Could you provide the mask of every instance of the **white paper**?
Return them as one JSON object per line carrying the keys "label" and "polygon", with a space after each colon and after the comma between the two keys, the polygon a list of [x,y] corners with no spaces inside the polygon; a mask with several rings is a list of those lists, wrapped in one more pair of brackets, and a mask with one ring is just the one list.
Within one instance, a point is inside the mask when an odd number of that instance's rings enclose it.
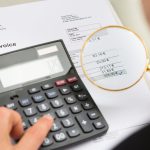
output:
{"label": "white paper", "polygon": [[[149,110],[150,103],[150,93],[147,85],[145,80],[141,80],[137,85],[130,89],[125,91],[119,92],[110,92],[102,90],[97,88],[93,85],[83,76],[82,71],[80,67],[79,56],[79,51],[81,48],[86,37],[93,31],[100,27],[110,25],[114,25],[119,24],[114,16],[114,13],[107,0],[62,0],[64,1],[56,0],[46,0],[44,1],[35,3],[27,4],[5,8],[0,8],[0,52],[3,53],[21,48],[55,40],[63,39],[75,65],[83,81],[97,104],[102,112],[109,126],[109,130],[107,134],[103,138],[103,143],[101,139],[93,140],[80,145],[74,147],[74,150],[77,149],[85,150],[91,148],[105,150],[109,150],[122,139],[128,134],[122,134],[121,138],[117,133],[129,128],[133,127],[137,127],[150,121],[150,108]],[[113,144],[109,143],[110,138],[109,137],[110,133],[114,133],[113,140]],[[107,142],[109,146],[105,146]]]}

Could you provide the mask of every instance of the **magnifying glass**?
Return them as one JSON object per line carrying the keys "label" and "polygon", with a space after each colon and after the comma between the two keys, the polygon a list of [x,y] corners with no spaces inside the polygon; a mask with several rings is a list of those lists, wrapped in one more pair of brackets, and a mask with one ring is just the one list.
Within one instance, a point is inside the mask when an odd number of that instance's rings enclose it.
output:
{"label": "magnifying glass", "polygon": [[90,82],[100,88],[111,91],[119,91],[127,89],[133,86],[139,82],[145,74],[146,72],[150,70],[149,60],[148,55],[148,51],[142,39],[136,33],[125,27],[119,26],[108,26],[103,28],[99,29],[90,35],[85,42],[82,48],[81,53],[81,65],[84,73]]}

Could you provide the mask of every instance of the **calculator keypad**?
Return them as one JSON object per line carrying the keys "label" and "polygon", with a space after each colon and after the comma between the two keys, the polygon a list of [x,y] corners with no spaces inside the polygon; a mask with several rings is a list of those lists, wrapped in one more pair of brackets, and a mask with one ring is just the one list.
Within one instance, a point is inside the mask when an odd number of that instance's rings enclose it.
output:
{"label": "calculator keypad", "polygon": [[12,103],[5,104],[6,107],[17,111],[22,114],[23,120],[23,127],[25,130],[34,125],[42,115],[51,115],[54,119],[54,123],[49,134],[45,139],[41,147],[41,150],[48,150],[57,148],[61,148],[63,146],[68,145],[70,138],[73,144],[74,143],[92,136],[104,133],[107,129],[107,125],[102,115],[95,104],[87,91],[83,85],[82,85],[77,76],[70,76],[67,78],[62,78],[52,82],[49,81],[42,83],[35,84],[35,85],[26,89],[26,95],[20,96],[17,101],[8,101]]}
{"label": "calculator keypad", "polygon": [[17,109],[17,105],[16,107],[15,103],[8,103],[10,104],[6,104],[6,107],[10,109],[15,110]]}
{"label": "calculator keypad", "polygon": [[52,90],[47,91],[46,94],[47,98],[50,99],[56,98],[58,95],[57,91],[52,89]]}
{"label": "calculator keypad", "polygon": [[50,110],[50,105],[47,103],[44,103],[40,104],[37,106],[39,111],[41,112],[45,112],[49,110]]}
{"label": "calculator keypad", "polygon": [[25,109],[24,110],[24,114],[28,117],[32,116],[37,114],[37,112],[36,108],[32,107],[30,107]]}
{"label": "calculator keypad", "polygon": [[77,100],[74,95],[69,95],[71,96],[67,96],[66,95],[65,100],[67,104],[72,104],[77,102]]}
{"label": "calculator keypad", "polygon": [[67,132],[69,136],[69,137],[73,138],[79,136],[80,134],[80,133],[79,129],[75,128],[71,129],[70,128]]}
{"label": "calculator keypad", "polygon": [[40,92],[40,89],[35,87],[32,88],[28,90],[29,94],[32,94]]}
{"label": "calculator keypad", "polygon": [[19,100],[19,104],[23,107],[24,107],[28,106],[32,104],[31,100],[28,98],[24,98]]}
{"label": "calculator keypad", "polygon": [[40,94],[35,94],[37,95],[33,95],[32,98],[35,103],[39,103],[45,100],[44,96]]}
{"label": "calculator keypad", "polygon": [[63,106],[64,105],[62,99],[60,98],[54,100],[53,101],[52,99],[51,104],[53,108],[58,108]]}

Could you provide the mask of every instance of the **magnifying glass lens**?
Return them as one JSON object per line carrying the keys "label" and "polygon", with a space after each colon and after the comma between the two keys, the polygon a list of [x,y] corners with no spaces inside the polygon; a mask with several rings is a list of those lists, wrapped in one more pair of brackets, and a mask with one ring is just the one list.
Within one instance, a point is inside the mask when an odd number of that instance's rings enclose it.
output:
{"label": "magnifying glass lens", "polygon": [[136,34],[124,28],[118,27],[107,27],[97,31],[90,36],[85,43],[82,50],[81,51],[81,62],[82,68],[86,76],[92,83],[101,88],[109,90],[121,90],[126,89],[132,86],[138,82],[142,77],[146,69],[147,61],[147,56],[145,48],[142,41],[141,40]]}

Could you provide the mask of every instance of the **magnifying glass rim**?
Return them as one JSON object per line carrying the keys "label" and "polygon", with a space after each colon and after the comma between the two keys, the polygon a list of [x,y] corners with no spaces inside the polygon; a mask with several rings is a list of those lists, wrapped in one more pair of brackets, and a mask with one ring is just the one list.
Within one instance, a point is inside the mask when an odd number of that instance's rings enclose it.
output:
{"label": "magnifying glass rim", "polygon": [[[89,35],[89,36],[85,41],[83,45],[81,50],[80,51],[80,59],[81,67],[83,71],[84,74],[89,81],[97,87],[103,89],[103,90],[112,91],[121,91],[126,90],[134,86],[135,85],[141,80],[148,69],[149,63],[149,56],[148,58],[149,54],[148,49],[145,44],[142,38],[135,32],[127,27],[123,26],[112,25],[110,26],[106,26],[98,29]],[[137,81],[124,88],[117,89],[113,89],[105,88],[101,86],[96,84],[93,80],[91,80],[86,71],[83,65],[83,54],[85,46],[87,45],[92,36],[99,32],[100,31],[107,29],[111,29],[109,28],[114,28],[126,30],[132,33],[140,40],[143,45],[145,49],[146,57],[146,61],[145,70],[144,68],[143,72]]]}

